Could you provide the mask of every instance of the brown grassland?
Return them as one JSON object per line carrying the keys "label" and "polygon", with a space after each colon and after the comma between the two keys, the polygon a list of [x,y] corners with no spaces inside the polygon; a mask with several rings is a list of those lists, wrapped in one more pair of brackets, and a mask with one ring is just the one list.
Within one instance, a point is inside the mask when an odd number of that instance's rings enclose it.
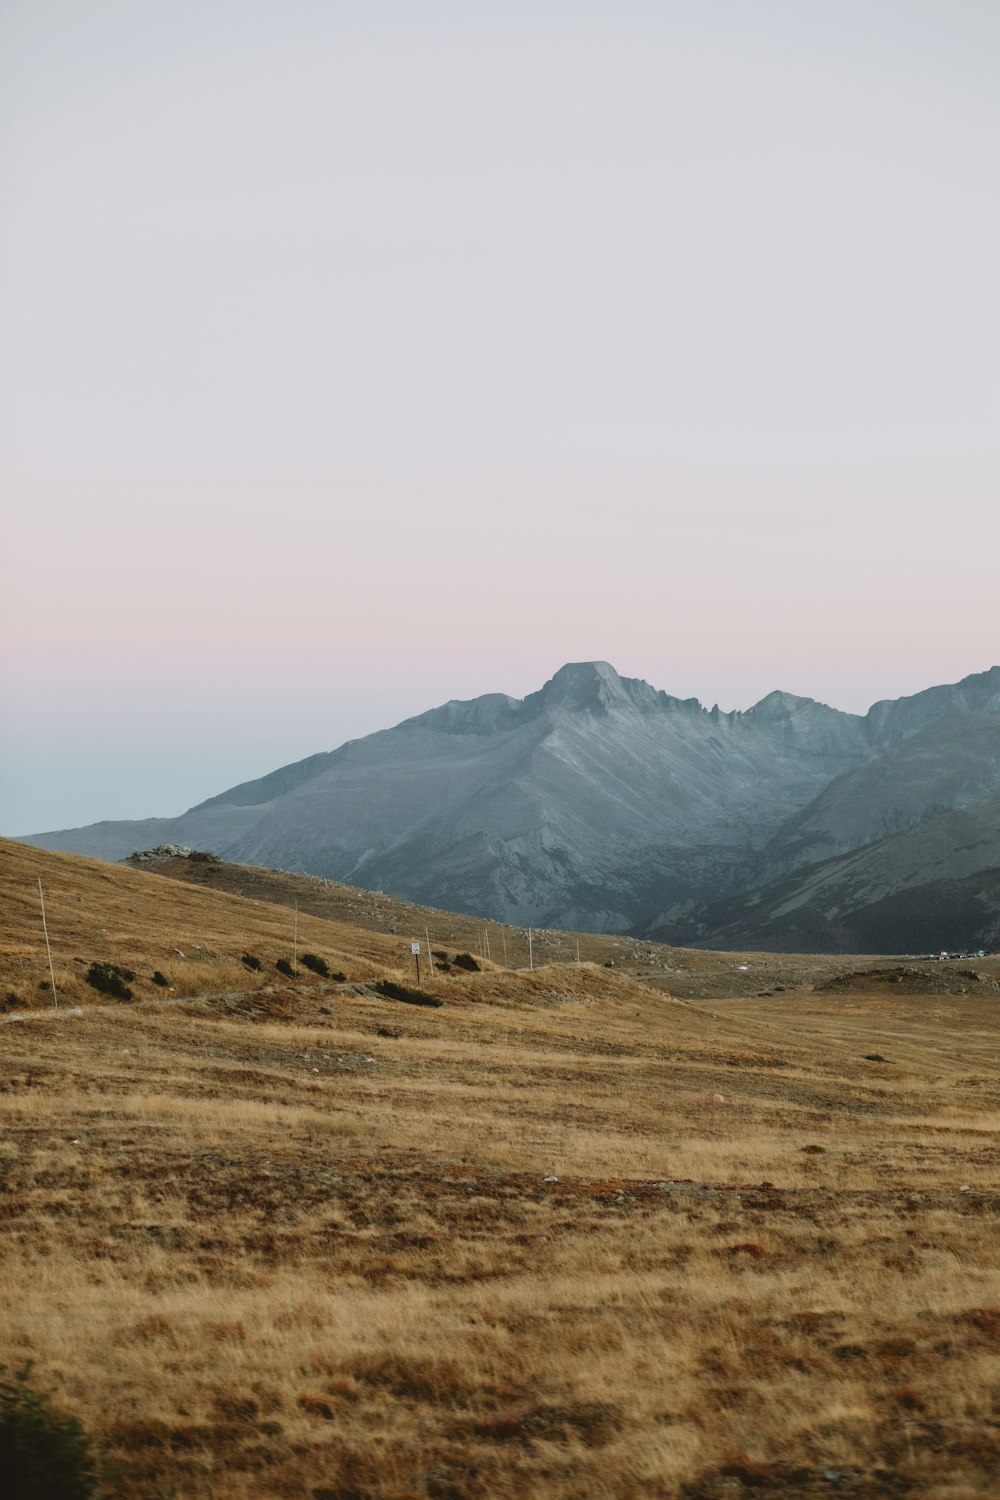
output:
{"label": "brown grassland", "polygon": [[[379,976],[414,983],[401,935],[299,913],[299,949],[321,954],[347,981],[279,980],[273,961],[292,954],[288,908],[141,872],[1,842],[0,1002],[13,995],[0,1026],[0,1365],[32,1365],[32,1380],[82,1423],[107,1460],[107,1493],[145,1500],[306,1496],[311,1500],[464,1500],[473,1497],[722,1500],[753,1496],[993,1500],[1000,1492],[1000,1272],[997,1268],[1000,973],[995,959],[956,971],[952,993],[920,993],[858,973],[839,989],[804,982],[775,993],[693,1001],[594,963],[437,974],[423,986],[444,1002],[432,1010],[378,996]],[[95,958],[134,969],[134,1002],[106,1000],[82,979]],[[43,879],[60,1005],[53,1007],[38,913],[38,876]],[[737,956],[692,957],[725,994]],[[262,957],[260,975],[240,963],[245,950]]]}

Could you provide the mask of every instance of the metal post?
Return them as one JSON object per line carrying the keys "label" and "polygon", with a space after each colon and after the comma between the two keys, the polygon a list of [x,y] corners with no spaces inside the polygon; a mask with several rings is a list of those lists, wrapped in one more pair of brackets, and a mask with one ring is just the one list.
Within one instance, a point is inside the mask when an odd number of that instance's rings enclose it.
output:
{"label": "metal post", "polygon": [[42,883],[39,876],[38,882],[43,930],[47,952],[54,1006],[58,1008],[58,1002],[51,951],[47,929]]}

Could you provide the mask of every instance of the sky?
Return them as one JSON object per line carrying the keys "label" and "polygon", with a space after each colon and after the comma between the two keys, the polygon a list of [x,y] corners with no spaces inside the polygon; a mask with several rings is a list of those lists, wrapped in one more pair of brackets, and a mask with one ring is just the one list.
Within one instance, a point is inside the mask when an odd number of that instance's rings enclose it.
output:
{"label": "sky", "polygon": [[111,818],[171,815],[236,783],[457,697],[534,691],[565,661],[603,659],[676,695],[743,709],[777,687],[853,710],[1000,663],[1000,193],[1000,7],[992,0],[590,0],[452,4],[377,0],[4,0],[0,8],[0,543],[0,832],[19,835]]}

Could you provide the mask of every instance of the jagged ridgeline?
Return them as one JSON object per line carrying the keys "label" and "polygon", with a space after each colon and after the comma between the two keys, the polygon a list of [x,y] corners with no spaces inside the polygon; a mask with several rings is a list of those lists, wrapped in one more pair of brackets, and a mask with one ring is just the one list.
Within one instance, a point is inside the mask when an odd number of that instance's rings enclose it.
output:
{"label": "jagged ridgeline", "polygon": [[621,676],[605,662],[566,664],[541,690],[520,700],[500,693],[446,705],[233,788],[175,818],[101,824],[27,837],[43,847],[119,859],[135,850],[173,842],[244,862],[313,873],[429,904],[509,922],[596,931],[650,931],[663,940],[717,947],[781,947],[807,951],[913,951],[1000,944],[1000,667],[851,715],[806,698],[775,691],[746,711],[726,713]]}

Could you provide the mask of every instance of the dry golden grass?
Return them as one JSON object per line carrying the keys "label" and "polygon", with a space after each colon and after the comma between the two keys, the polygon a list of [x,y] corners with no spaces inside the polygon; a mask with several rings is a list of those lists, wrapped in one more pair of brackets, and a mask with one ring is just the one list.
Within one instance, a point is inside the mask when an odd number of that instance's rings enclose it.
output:
{"label": "dry golden grass", "polygon": [[[59,956],[82,1015],[40,1003],[0,1029],[0,1364],[34,1360],[35,1380],[77,1415],[119,1469],[118,1490],[130,1500],[275,1497],[465,1500],[469,1497],[852,1497],[991,1500],[1000,1492],[1000,1273],[997,1268],[996,1130],[1000,1113],[995,989],[955,996],[794,994],[700,1005],[670,999],[621,973],[587,965],[439,978],[437,1011],[380,1000],[363,981],[402,962],[398,939],[306,918],[309,947],[340,963],[353,982],[245,989],[245,974],[219,998],[102,1003]],[[66,856],[12,853],[1,975],[45,973],[29,895],[40,870],[53,923],[83,957],[142,960],[200,940],[216,966],[286,952],[287,913]],[[104,953],[86,925],[113,908]]]}
{"label": "dry golden grass", "polygon": [[[295,904],[302,913],[401,939],[399,951],[408,953],[408,941],[429,935],[433,947],[464,950],[516,970],[529,967],[528,930],[476,917],[427,907],[382,893],[355,888],[333,880],[259,867],[179,856],[134,861],[135,868],[204,888],[291,907]],[[760,993],[780,984],[797,986],[872,963],[864,956],[715,953],[675,947],[622,934],[579,933],[534,928],[533,951],[535,963],[607,962],[664,983],[674,994],[698,998]]]}

